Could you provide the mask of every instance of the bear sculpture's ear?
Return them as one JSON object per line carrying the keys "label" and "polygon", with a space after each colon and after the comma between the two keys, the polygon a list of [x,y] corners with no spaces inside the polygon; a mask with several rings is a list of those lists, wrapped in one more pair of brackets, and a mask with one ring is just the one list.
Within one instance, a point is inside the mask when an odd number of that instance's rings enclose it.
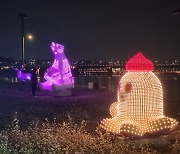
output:
{"label": "bear sculpture's ear", "polygon": [[52,41],[51,46],[55,47],[57,45],[55,44],[57,43],[53,42]]}
{"label": "bear sculpture's ear", "polygon": [[55,42],[52,42],[50,48],[51,46],[52,51],[54,52],[56,48],[55,49],[56,45]]}

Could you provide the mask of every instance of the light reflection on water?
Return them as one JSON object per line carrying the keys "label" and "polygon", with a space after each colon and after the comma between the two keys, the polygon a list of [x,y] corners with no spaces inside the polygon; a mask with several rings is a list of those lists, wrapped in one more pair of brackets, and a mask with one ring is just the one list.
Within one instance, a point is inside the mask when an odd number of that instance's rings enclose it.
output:
{"label": "light reflection on water", "polygon": [[75,87],[88,88],[88,83],[91,83],[89,82],[93,83],[97,82],[100,88],[102,89],[106,89],[110,91],[114,91],[112,92],[116,91],[118,84],[119,81],[121,77],[109,77],[103,76],[105,77],[76,77],[75,80]]}
{"label": "light reflection on water", "polygon": [[11,83],[17,82],[15,83],[19,82],[18,78],[16,77],[0,77],[0,81],[13,82]]}

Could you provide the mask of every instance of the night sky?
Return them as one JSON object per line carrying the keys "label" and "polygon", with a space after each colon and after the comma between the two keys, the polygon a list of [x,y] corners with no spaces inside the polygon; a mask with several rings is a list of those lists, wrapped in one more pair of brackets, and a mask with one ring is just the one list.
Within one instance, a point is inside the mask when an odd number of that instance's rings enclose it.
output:
{"label": "night sky", "polygon": [[53,57],[49,46],[52,41],[56,41],[65,46],[65,53],[71,61],[80,60],[107,60],[111,59],[118,60],[125,60],[131,57],[139,50],[143,51],[144,55],[152,60],[169,59],[180,59],[180,14],[172,16],[172,12],[180,8],[180,0],[1,0],[0,7],[0,57],[3,57],[19,59],[21,58],[21,21],[18,15],[20,13],[26,13],[27,17],[25,21],[25,34],[31,33],[34,37],[33,41],[27,40],[25,42],[25,58],[35,57],[52,59]]}

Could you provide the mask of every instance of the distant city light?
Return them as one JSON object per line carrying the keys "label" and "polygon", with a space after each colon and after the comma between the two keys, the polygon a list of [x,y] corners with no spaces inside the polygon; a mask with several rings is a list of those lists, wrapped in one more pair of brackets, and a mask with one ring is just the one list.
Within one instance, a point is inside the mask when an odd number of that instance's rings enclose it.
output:
{"label": "distant city light", "polygon": [[30,34],[28,34],[27,37],[29,40],[33,40],[33,36]]}

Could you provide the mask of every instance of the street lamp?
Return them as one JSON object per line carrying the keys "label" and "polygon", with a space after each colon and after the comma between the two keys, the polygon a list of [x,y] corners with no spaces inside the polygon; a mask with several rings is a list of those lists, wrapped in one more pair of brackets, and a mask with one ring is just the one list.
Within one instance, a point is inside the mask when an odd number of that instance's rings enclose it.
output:
{"label": "street lamp", "polygon": [[20,13],[19,15],[21,18],[21,53],[22,63],[22,67],[24,64],[24,21],[27,16],[25,13]]}
{"label": "street lamp", "polygon": [[28,34],[27,37],[27,39],[32,40],[33,40],[33,35],[32,34]]}

